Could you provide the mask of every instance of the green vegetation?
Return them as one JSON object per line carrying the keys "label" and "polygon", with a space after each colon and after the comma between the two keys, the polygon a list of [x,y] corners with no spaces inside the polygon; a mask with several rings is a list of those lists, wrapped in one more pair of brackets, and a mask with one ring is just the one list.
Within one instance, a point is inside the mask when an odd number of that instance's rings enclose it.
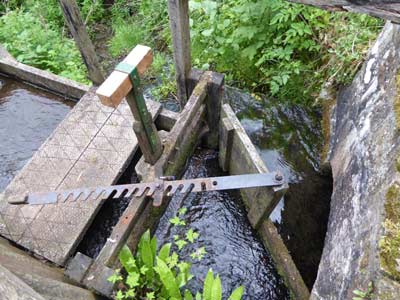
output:
{"label": "green vegetation", "polygon": [[389,188],[386,195],[385,212],[385,216],[386,218],[383,225],[385,230],[384,235],[379,242],[379,250],[381,267],[395,280],[400,280],[400,187],[396,184]]}
{"label": "green vegetation", "polygon": [[[223,1],[201,0],[190,0],[191,20],[192,62],[195,67],[215,70],[226,74],[228,83],[248,90],[255,94],[270,94],[282,101],[312,103],[318,96],[322,84],[327,83],[333,87],[349,83],[361,64],[371,43],[383,25],[383,21],[363,15],[346,13],[333,13],[280,0],[229,0]],[[81,81],[85,81],[85,71],[77,51],[70,39],[56,0],[9,0],[0,4],[0,42],[6,45],[7,49],[21,61]],[[155,93],[157,97],[164,97],[175,90],[171,62],[171,41],[168,22],[167,5],[166,0],[115,0],[112,6],[104,6],[102,0],[78,0],[82,14],[91,36],[95,39],[99,29],[97,24],[101,23],[112,28],[112,34],[107,41],[101,41],[107,45],[110,56],[117,60],[123,56],[138,43],[149,45],[155,50],[158,66],[153,73],[161,87]]]}
{"label": "green vegetation", "polygon": [[[20,62],[37,67],[74,80],[85,83],[90,83],[86,78],[86,68],[83,64],[79,52],[75,46],[73,40],[65,36],[60,26],[63,19],[60,10],[56,4],[56,0],[47,0],[43,1],[11,1],[4,4],[0,11],[3,14],[0,19],[0,43]],[[21,5],[17,7],[17,2]]]}
{"label": "green vegetation", "polygon": [[[192,243],[199,238],[199,234],[192,229],[190,229],[181,237],[177,235],[173,237],[175,242],[164,244],[157,253],[157,242],[155,237],[151,238],[149,230],[145,232],[140,239],[136,255],[133,255],[128,247],[124,246],[119,255],[119,259],[124,269],[123,273],[119,270],[108,280],[118,286],[115,296],[116,300],[128,299],[191,300],[191,299],[202,300],[222,300],[222,284],[219,275],[214,276],[212,269],[209,270],[205,279],[202,293],[197,291],[195,296],[184,286],[194,277],[190,272],[191,263],[185,261],[180,257],[179,253],[187,244]],[[186,208],[180,208],[177,216],[169,221],[175,226],[186,226],[185,222],[181,218],[186,212]],[[241,300],[245,288],[241,286],[234,290],[228,300]],[[190,255],[193,260],[201,260],[206,253],[205,248],[201,247]],[[171,250],[175,247],[179,252]]]}
{"label": "green vegetation", "polygon": [[85,78],[86,72],[85,66],[82,63],[80,55],[73,41],[60,35],[58,31],[43,23],[31,12],[18,9],[5,14],[0,20],[0,41],[11,54],[20,62],[37,67],[44,70],[48,70],[54,73],[82,82],[89,83]]}
{"label": "green vegetation", "polygon": [[306,102],[317,95],[323,82],[330,81],[334,84],[345,84],[350,82],[359,66],[368,48],[370,40],[374,38],[382,23],[381,21],[364,16],[348,14],[334,14],[313,8],[282,1],[271,0],[267,1],[235,0],[217,2],[209,1],[191,1],[193,25],[192,32],[194,61],[197,66],[209,66],[227,74],[230,81],[243,88],[248,88],[255,92],[270,93],[282,100],[289,100],[293,102]]}
{"label": "green vegetation", "polygon": [[352,300],[368,300],[372,299],[373,295],[373,284],[374,283],[370,282],[366,291],[359,290],[357,289],[353,291],[353,294],[357,295],[353,297]]}
{"label": "green vegetation", "polygon": [[114,33],[114,36],[110,39],[109,44],[110,53],[114,56],[119,56],[127,54],[134,46],[140,43],[145,44],[157,50],[162,51],[166,50],[170,42],[170,34],[168,22],[167,2],[163,0],[144,0],[140,1],[116,0],[114,5],[111,10],[111,21]]}

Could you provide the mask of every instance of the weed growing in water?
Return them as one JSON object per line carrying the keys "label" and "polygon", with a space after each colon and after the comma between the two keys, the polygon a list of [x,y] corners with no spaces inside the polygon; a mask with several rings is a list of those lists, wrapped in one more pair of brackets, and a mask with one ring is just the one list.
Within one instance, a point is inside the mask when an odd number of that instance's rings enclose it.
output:
{"label": "weed growing in water", "polygon": [[[124,269],[122,273],[120,269],[113,275],[108,280],[118,286],[115,296],[116,300],[129,299],[191,300],[193,299],[200,300],[222,300],[222,284],[219,275],[214,276],[213,272],[210,268],[205,278],[202,292],[198,291],[193,295],[185,286],[194,276],[190,273],[191,263],[183,261],[179,255],[179,251],[189,243],[192,243],[199,238],[199,233],[190,228],[183,236],[174,236],[174,242],[164,244],[157,253],[157,241],[155,237],[151,238],[149,230],[143,234],[138,245],[137,255],[133,255],[128,247],[124,246],[119,255],[119,259]],[[169,221],[175,226],[185,226],[185,222],[181,219],[186,212],[186,208],[182,208],[178,210],[178,215]],[[243,285],[233,291],[228,300],[240,300],[244,292]],[[191,254],[192,259],[196,259],[201,260],[206,253],[205,247],[201,247]],[[173,244],[178,248],[178,252],[174,251],[171,252]]]}

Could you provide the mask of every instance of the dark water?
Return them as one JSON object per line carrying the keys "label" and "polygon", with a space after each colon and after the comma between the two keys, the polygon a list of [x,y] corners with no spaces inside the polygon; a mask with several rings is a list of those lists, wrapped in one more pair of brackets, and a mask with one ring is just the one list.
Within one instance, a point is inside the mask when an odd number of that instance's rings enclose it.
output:
{"label": "dark water", "polygon": [[[237,191],[217,191],[219,192],[191,193],[187,197],[179,196],[174,196],[159,223],[156,232],[159,245],[174,241],[174,235],[184,236],[186,231],[191,228],[200,234],[200,238],[195,243],[187,245],[179,252],[181,259],[192,262],[192,273],[196,276],[188,283],[188,288],[194,291],[202,290],[204,279],[209,268],[220,275],[225,299],[233,289],[241,285],[245,286],[246,291],[243,299],[269,299],[280,300],[289,299],[288,292],[276,270],[270,256],[266,251],[249,224],[241,198]],[[198,149],[188,163],[188,167],[183,177],[188,178],[219,176],[227,175],[222,172],[218,165],[218,153],[211,150]],[[182,219],[186,222],[186,226],[173,226],[168,220],[176,215],[177,210],[182,207],[187,208],[187,212]],[[207,253],[200,262],[189,257],[200,246],[205,246]]]}
{"label": "dark water", "polygon": [[227,89],[227,96],[246,131],[257,148],[262,158],[269,170],[280,170],[289,181],[290,188],[271,215],[271,219],[275,224],[307,285],[311,289],[316,277],[321,256],[327,227],[332,189],[332,178],[330,173],[326,174],[320,170],[320,157],[323,139],[321,131],[319,111],[313,108],[284,104],[265,100],[256,100],[248,95],[233,89]]}
{"label": "dark water", "polygon": [[32,87],[4,77],[0,77],[0,163],[0,192],[3,191],[8,184],[16,174],[25,164],[55,128],[73,106],[75,102],[69,101],[65,101],[61,97],[41,91]]}
{"label": "dark water", "polygon": [[[114,227],[118,222],[123,213],[129,204],[131,200],[130,198],[123,197],[118,199],[107,199],[94,219],[87,232],[75,252],[80,252],[92,258],[96,258],[110,236]],[[134,183],[139,182],[134,168],[141,156],[140,150],[134,156],[130,164],[116,184],[119,185]]]}
{"label": "dark water", "polygon": [[[322,174],[319,167],[320,149],[322,138],[318,111],[305,108],[254,100],[246,94],[227,88],[227,96],[246,130],[270,170],[281,170],[289,180],[290,188],[273,213],[271,218],[275,223],[307,285],[311,288],[315,279],[323,246],[329,210],[332,180],[330,174]],[[201,238],[193,245],[186,246],[182,251],[183,258],[191,260],[189,256],[196,247],[205,246],[208,253],[201,262],[193,262],[192,271],[196,276],[188,286],[193,290],[200,290],[206,273],[210,267],[222,277],[225,295],[240,284],[246,287],[245,299],[288,299],[287,291],[275,269],[270,257],[250,227],[239,195],[234,192],[214,192],[201,194],[192,194],[187,197],[174,197],[165,214],[160,221],[156,233],[160,244],[173,241],[173,235],[183,234],[188,227],[193,228],[201,234]],[[98,254],[129,201],[125,199],[121,201],[108,201],[100,212],[78,250],[92,257]],[[198,150],[189,162],[184,178],[224,175],[218,167],[217,153],[205,150]],[[186,229],[171,226],[168,220],[175,215],[180,207],[188,207],[185,219]],[[119,183],[135,182],[133,170],[128,170]],[[176,108],[174,102],[167,102],[171,108]]]}

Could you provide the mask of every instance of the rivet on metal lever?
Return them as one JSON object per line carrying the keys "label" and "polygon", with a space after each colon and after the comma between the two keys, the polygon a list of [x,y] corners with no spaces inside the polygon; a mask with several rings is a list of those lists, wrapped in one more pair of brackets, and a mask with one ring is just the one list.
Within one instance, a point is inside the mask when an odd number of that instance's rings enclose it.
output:
{"label": "rivet on metal lever", "polygon": [[275,180],[280,181],[284,180],[283,179],[283,178],[282,174],[278,173],[275,175]]}

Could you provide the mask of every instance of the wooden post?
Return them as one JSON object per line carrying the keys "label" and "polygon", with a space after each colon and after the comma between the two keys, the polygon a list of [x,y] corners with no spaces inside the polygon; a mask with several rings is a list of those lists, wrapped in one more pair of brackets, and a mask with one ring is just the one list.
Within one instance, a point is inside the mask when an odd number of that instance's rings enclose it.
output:
{"label": "wooden post", "polygon": [[191,69],[190,75],[187,82],[188,91],[191,93],[203,74],[207,77],[208,83],[208,90],[206,103],[207,111],[207,123],[209,130],[209,134],[206,142],[208,148],[217,149],[219,144],[219,127],[221,110],[221,106],[223,101],[224,91],[224,81],[225,75],[220,73],[209,71],[204,71],[196,69]]}
{"label": "wooden post", "polygon": [[220,137],[219,146],[219,164],[223,171],[226,172],[230,172],[229,167],[231,160],[231,156],[233,144],[234,134],[235,129],[233,124],[232,123],[229,118],[222,118],[221,121],[221,125],[219,126],[220,132],[219,139]]}
{"label": "wooden post", "polygon": [[209,72],[208,96],[206,101],[207,111],[207,123],[210,131],[207,140],[207,146],[214,149],[218,149],[219,141],[219,129],[220,117],[222,101],[224,93],[224,75],[219,73],[213,72]]}
{"label": "wooden post", "polygon": [[187,85],[187,81],[189,77],[191,68],[190,40],[189,13],[188,0],[169,0],[168,3],[170,26],[174,48],[173,52],[175,64],[178,97],[182,110],[185,105],[189,97]]}
{"label": "wooden post", "polygon": [[138,45],[131,51],[127,57],[123,60],[98,89],[96,92],[103,104],[112,107],[117,107],[125,97],[134,117],[133,129],[137,137],[138,142],[146,162],[154,164],[162,154],[162,146],[160,138],[151,116],[146,106],[140,86],[139,76],[149,67],[152,61],[152,53],[149,47]]}
{"label": "wooden post", "polygon": [[60,5],[66,22],[78,48],[81,54],[83,60],[87,68],[89,77],[92,82],[96,85],[100,85],[104,80],[104,74],[102,68],[100,64],[93,45],[89,37],[79,11],[79,8],[75,0],[59,0]]}

